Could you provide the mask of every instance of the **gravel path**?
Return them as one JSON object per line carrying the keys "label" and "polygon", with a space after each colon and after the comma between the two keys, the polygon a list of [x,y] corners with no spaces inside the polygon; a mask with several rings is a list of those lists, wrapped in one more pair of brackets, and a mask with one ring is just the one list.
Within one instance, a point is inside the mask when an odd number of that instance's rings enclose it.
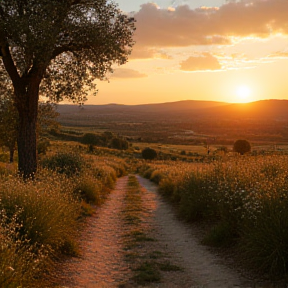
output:
{"label": "gravel path", "polygon": [[[153,283],[145,287],[174,288],[178,287],[185,288],[228,288],[233,287],[254,288],[275,287],[266,285],[254,284],[244,279],[236,272],[225,266],[223,260],[213,254],[205,247],[199,244],[199,239],[195,236],[198,232],[191,227],[183,223],[176,218],[170,205],[165,202],[156,192],[157,186],[142,177],[136,176],[142,188],[143,201],[147,214],[147,221],[151,235],[156,241],[143,245],[144,249],[152,251],[162,251],[167,254],[173,263],[182,267],[184,271],[162,272],[162,279],[160,283]],[[96,215],[89,219],[86,228],[83,232],[80,245],[82,250],[82,257],[70,259],[64,263],[57,279],[58,284],[52,287],[73,288],[85,288],[116,287],[126,288],[141,287],[130,281],[133,273],[129,264],[125,259],[123,236],[126,232],[121,219],[121,214],[128,176],[118,179],[115,189],[111,193],[103,206],[98,209]]]}

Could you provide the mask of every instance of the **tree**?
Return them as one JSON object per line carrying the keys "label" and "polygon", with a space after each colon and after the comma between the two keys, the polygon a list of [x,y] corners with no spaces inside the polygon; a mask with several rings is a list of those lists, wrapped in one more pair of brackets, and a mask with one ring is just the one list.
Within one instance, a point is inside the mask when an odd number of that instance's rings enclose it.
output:
{"label": "tree", "polygon": [[36,133],[39,93],[44,97],[48,97],[52,101],[58,102],[66,98],[76,103],[83,104],[89,91],[95,91],[95,79],[105,79],[106,72],[113,72],[111,64],[116,63],[120,65],[125,63],[133,45],[134,19],[122,14],[113,2],[105,0],[0,0],[0,55],[2,59],[0,66],[1,73],[6,72],[12,81],[13,89],[13,102],[19,114],[19,130],[17,138],[18,148],[18,169],[25,179],[37,172]]}
{"label": "tree", "polygon": [[242,155],[251,151],[251,147],[250,143],[246,140],[238,140],[234,143],[233,147],[233,151],[236,152],[240,153]]}
{"label": "tree", "polygon": [[157,153],[156,150],[155,150],[151,148],[148,147],[142,150],[142,155],[143,159],[148,160],[152,160],[156,158],[157,157]]}

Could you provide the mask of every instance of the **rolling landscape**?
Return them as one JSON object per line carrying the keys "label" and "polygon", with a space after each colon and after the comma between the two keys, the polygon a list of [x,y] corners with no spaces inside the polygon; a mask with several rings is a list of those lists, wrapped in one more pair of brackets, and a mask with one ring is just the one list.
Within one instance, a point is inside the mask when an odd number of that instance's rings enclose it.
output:
{"label": "rolling landscape", "polygon": [[82,106],[72,105],[58,105],[57,110],[60,114],[59,121],[63,126],[70,127],[80,126],[95,131],[108,130],[134,141],[141,138],[143,142],[180,144],[186,144],[205,143],[205,139],[216,144],[232,144],[239,138],[243,138],[253,142],[255,145],[268,144],[283,145],[287,144],[288,138],[288,100],[266,100],[241,104],[233,104],[220,102],[187,100],[183,101],[158,104],[134,105],[119,105],[115,104],[101,105],[86,105]]}

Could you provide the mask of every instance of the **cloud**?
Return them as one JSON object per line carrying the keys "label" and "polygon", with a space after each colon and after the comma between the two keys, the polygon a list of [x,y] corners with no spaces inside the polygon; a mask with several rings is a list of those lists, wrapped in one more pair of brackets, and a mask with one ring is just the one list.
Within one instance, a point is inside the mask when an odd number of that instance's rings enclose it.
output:
{"label": "cloud", "polygon": [[138,47],[137,42],[136,44],[133,48],[132,53],[129,57],[130,60],[135,59],[156,59],[154,58],[163,59],[171,59],[171,57],[164,52],[159,49],[144,47]]}
{"label": "cloud", "polygon": [[276,52],[267,56],[267,58],[271,58],[282,59],[287,59],[288,57],[288,52],[283,52],[277,51],[279,52]]}
{"label": "cloud", "polygon": [[147,75],[139,72],[135,70],[126,68],[118,68],[117,70],[116,68],[111,76],[111,78],[122,78],[120,79],[127,78],[142,78],[147,77]]}
{"label": "cloud", "polygon": [[217,70],[221,69],[221,66],[217,58],[212,55],[209,53],[202,53],[201,55],[193,56],[190,57],[186,60],[180,63],[180,69],[186,71],[194,71],[213,70]]}
{"label": "cloud", "polygon": [[188,5],[179,6],[174,9],[161,9],[152,3],[148,3],[141,6],[141,8],[134,16],[137,21],[136,26],[135,40],[139,46],[162,47],[174,47],[196,45],[227,44],[231,43],[231,37],[244,37],[253,36],[263,38],[279,33],[288,34],[288,19],[287,15],[288,7],[288,0],[243,0],[236,2],[232,1],[225,4],[218,8],[210,8],[204,7],[192,10]]}

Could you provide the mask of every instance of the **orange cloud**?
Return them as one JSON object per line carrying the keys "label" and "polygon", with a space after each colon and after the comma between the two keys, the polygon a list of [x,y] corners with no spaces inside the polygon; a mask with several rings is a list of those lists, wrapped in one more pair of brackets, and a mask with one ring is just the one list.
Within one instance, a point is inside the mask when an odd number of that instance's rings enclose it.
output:
{"label": "orange cloud", "polygon": [[140,46],[136,44],[133,48],[132,53],[129,57],[130,60],[135,59],[151,59],[155,58],[166,59],[171,59],[171,57],[158,49],[146,47],[138,47]]}
{"label": "orange cloud", "polygon": [[267,58],[275,58],[284,59],[288,58],[288,52],[283,52],[277,51],[279,52],[276,52],[267,56]]}
{"label": "orange cloud", "polygon": [[140,78],[147,77],[147,75],[139,72],[135,70],[126,68],[118,68],[117,70],[116,68],[111,76],[111,78]]}
{"label": "orange cloud", "polygon": [[253,0],[249,1],[243,0],[239,2],[230,2],[218,8],[210,8],[204,7],[193,10],[186,5],[182,6],[178,6],[175,10],[169,9],[160,9],[151,3],[142,5],[140,11],[135,14],[137,30],[135,34],[136,42],[141,46],[159,47],[163,46],[170,47],[197,45],[226,44],[231,41],[228,37],[243,37],[252,36],[264,38],[277,33],[288,34],[288,19],[287,15],[288,7],[288,0]]}
{"label": "orange cloud", "polygon": [[186,60],[180,63],[180,69],[186,71],[193,71],[212,70],[217,70],[221,69],[221,65],[218,61],[218,59],[209,53],[202,53],[201,55],[197,56],[192,56],[190,57]]}

